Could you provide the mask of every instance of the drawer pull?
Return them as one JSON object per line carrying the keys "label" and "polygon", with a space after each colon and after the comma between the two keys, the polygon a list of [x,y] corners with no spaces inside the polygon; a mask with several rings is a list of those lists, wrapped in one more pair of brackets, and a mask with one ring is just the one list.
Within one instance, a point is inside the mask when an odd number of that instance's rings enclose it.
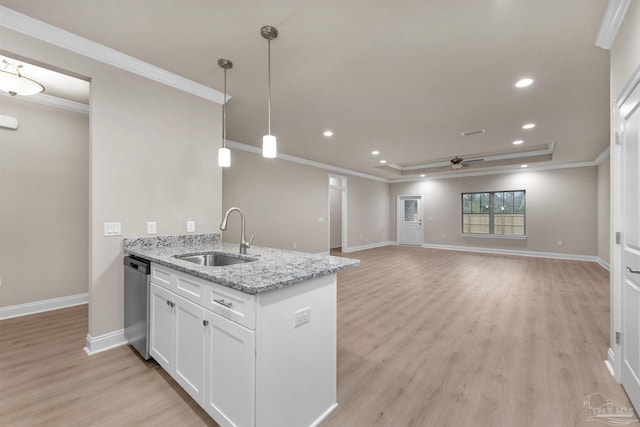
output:
{"label": "drawer pull", "polygon": [[209,325],[209,321],[207,320],[203,320],[203,324],[204,326],[208,326]]}
{"label": "drawer pull", "polygon": [[171,301],[167,300],[167,305],[171,307],[174,307],[175,305],[175,303]]}
{"label": "drawer pull", "polygon": [[231,309],[232,305],[232,302],[225,302],[224,299],[220,299],[218,300],[214,299],[214,302],[219,304],[229,309]]}

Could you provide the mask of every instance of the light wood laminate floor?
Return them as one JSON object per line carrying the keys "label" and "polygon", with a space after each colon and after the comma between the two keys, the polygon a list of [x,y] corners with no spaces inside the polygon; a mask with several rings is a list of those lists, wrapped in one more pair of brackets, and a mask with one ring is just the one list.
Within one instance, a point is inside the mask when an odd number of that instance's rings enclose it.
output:
{"label": "light wood laminate floor", "polygon": [[[321,427],[416,426],[506,427],[535,426],[545,427],[594,426],[605,424],[586,421],[592,412],[582,404],[588,395],[599,392],[629,408],[630,402],[603,364],[609,344],[609,273],[597,264],[588,262],[518,257],[392,246],[343,255],[361,259],[362,266],[338,274],[338,407]],[[217,426],[154,361],[146,362],[126,345],[89,357],[82,351],[87,329],[87,306],[82,306],[0,321],[0,426]]]}

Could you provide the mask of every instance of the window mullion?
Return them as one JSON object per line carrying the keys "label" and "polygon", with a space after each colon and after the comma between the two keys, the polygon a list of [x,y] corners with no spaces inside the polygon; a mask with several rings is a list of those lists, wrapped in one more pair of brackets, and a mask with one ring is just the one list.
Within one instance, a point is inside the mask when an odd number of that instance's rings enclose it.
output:
{"label": "window mullion", "polygon": [[490,193],[489,194],[489,234],[495,234],[494,225],[494,193],[492,192]]}

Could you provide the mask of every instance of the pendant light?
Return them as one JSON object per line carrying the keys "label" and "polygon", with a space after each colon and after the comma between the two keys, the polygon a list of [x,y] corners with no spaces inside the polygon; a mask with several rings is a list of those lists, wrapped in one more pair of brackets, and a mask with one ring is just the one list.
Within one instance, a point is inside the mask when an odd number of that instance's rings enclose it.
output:
{"label": "pendant light", "polygon": [[233,63],[226,59],[218,59],[218,65],[224,69],[224,98],[222,108],[222,147],[218,151],[218,165],[221,167],[230,167],[230,150],[226,146],[226,113],[227,93],[226,76],[227,70],[233,68]]}
{"label": "pendant light", "polygon": [[3,60],[4,64],[4,69],[0,71],[0,90],[7,92],[12,96],[21,95],[34,95],[44,91],[44,87],[39,83],[34,80],[23,76],[20,71],[23,65],[13,65],[6,60]]}
{"label": "pendant light", "polygon": [[276,28],[271,26],[263,26],[261,29],[261,34],[268,42],[268,134],[263,136],[263,157],[268,158],[275,158],[277,155],[277,141],[275,136],[271,135],[271,71],[270,48],[271,39],[272,40],[278,37],[278,32]]}

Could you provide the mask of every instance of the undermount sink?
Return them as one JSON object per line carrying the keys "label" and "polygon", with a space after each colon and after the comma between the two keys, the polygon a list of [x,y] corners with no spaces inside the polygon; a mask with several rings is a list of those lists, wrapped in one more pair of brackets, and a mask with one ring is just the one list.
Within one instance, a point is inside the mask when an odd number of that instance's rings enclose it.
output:
{"label": "undermount sink", "polygon": [[175,256],[175,258],[194,263],[195,264],[206,266],[225,266],[250,262],[257,261],[258,258],[242,257],[221,253],[205,253],[207,254],[187,255]]}

